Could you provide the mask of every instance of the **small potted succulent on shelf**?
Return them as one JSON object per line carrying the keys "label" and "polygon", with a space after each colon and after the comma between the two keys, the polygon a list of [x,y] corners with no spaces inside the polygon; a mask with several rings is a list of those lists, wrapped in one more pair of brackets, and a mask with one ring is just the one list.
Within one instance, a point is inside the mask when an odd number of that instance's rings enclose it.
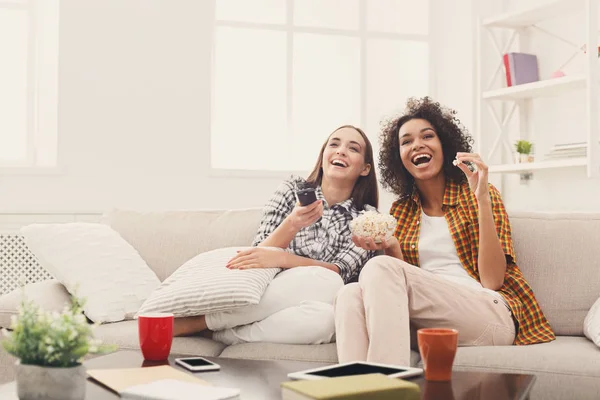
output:
{"label": "small potted succulent on shelf", "polygon": [[19,359],[16,364],[17,392],[19,399],[70,400],[85,399],[86,373],[81,359],[88,354],[115,350],[113,346],[102,346],[99,341],[93,338],[93,325],[89,324],[82,312],[83,302],[74,295],[71,306],[66,306],[61,313],[43,311],[34,302],[23,300],[17,314],[11,317],[11,332],[3,329],[5,337],[2,344],[6,351]]}
{"label": "small potted succulent on shelf", "polygon": [[526,140],[519,140],[515,143],[515,147],[517,154],[516,162],[521,163],[534,162],[534,157],[532,153],[533,151],[533,143]]}

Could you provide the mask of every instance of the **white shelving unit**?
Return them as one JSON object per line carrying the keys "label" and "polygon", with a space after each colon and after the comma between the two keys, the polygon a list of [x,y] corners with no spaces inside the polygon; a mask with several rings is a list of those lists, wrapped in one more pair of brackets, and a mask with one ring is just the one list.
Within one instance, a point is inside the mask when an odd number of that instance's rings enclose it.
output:
{"label": "white shelving unit", "polygon": [[491,167],[492,172],[501,173],[517,173],[532,172],[538,170],[571,167],[583,167],[588,165],[588,158],[583,157],[579,158],[552,160],[528,163],[521,163],[498,165]]}
{"label": "white shelving unit", "polygon": [[[577,90],[586,90],[586,104],[587,156],[578,158],[551,159],[547,160],[541,159],[531,163],[514,163],[490,165],[490,173],[519,173],[530,178],[533,171],[562,168],[585,167],[588,177],[600,176],[600,138],[597,113],[600,109],[598,94],[600,87],[597,54],[593,52],[586,52],[585,73],[543,80],[536,82],[508,87],[497,88],[493,87],[500,73],[502,82],[504,75],[503,53],[509,52],[514,41],[539,23],[548,19],[560,17],[578,10],[584,10],[585,37],[584,42],[588,49],[596,49],[598,45],[598,0],[551,0],[546,4],[519,11],[481,20],[478,27],[477,85],[478,125],[476,140],[478,144],[482,143],[482,127],[484,118],[491,118],[498,131],[491,149],[478,148],[490,160],[499,150],[503,160],[514,160],[514,150],[508,140],[509,126],[515,111],[519,110],[519,138],[526,138],[523,132],[532,130],[530,122],[531,102],[538,98],[560,95]],[[483,47],[491,44],[497,52],[497,64],[494,74],[484,81],[482,67]],[[503,113],[499,116],[494,110],[493,105],[504,101]],[[504,32],[504,44],[500,44],[498,38],[498,32]],[[488,116],[483,116],[486,108],[490,110]],[[488,34],[489,42],[483,36],[484,32]]]}

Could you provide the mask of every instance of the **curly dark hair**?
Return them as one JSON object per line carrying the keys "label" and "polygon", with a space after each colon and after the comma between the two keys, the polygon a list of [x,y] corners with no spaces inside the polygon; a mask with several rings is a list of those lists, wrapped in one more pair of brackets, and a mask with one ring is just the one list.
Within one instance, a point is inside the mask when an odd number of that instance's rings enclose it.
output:
{"label": "curly dark hair", "polygon": [[408,98],[404,114],[383,123],[380,138],[379,167],[382,178],[382,186],[390,190],[400,198],[410,195],[414,188],[414,178],[405,168],[400,158],[399,131],[403,124],[413,119],[423,119],[429,122],[435,130],[441,142],[444,157],[443,172],[446,179],[461,183],[466,181],[466,177],[462,171],[453,165],[457,152],[471,152],[473,140],[471,136],[456,116],[456,111],[445,107],[434,101],[430,97]]}

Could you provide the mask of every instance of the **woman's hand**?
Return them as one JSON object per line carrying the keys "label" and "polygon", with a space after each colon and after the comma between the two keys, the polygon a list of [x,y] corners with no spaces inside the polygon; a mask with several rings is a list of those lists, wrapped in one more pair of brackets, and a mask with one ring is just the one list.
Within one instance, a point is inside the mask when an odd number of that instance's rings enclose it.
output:
{"label": "woman's hand", "polygon": [[352,235],[352,240],[355,245],[365,250],[372,251],[378,251],[383,250],[385,254],[399,259],[403,261],[403,257],[399,241],[393,236],[379,242],[375,242],[374,238],[368,237],[363,237]]}
{"label": "woman's hand", "polygon": [[[456,158],[459,163],[457,165],[463,172],[466,176],[470,187],[478,200],[486,199],[490,198],[488,180],[488,167],[482,160],[479,154],[471,153],[458,152]],[[472,162],[476,167],[476,171],[471,171],[464,162]]]}
{"label": "woman's hand", "polygon": [[380,241],[376,242],[373,238],[369,237],[364,237],[353,235],[352,240],[356,246],[366,250],[372,251],[385,250],[399,244],[396,238],[392,236],[385,240]]}
{"label": "woman's hand", "polygon": [[317,221],[321,217],[323,213],[323,204],[322,200],[318,200],[306,206],[301,206],[300,203],[297,203],[293,210],[286,218],[295,230],[298,231],[303,228],[311,225]]}
{"label": "woman's hand", "polygon": [[258,268],[274,268],[283,267],[287,254],[286,252],[262,247],[255,247],[253,248],[241,251],[227,263],[226,267],[230,269],[241,269],[239,270]]}

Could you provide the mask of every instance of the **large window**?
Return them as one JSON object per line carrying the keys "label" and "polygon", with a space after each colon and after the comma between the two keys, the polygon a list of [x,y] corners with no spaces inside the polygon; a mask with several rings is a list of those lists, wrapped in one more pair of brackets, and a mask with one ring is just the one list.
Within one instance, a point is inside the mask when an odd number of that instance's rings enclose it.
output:
{"label": "large window", "polygon": [[58,45],[58,0],[0,0],[0,167],[48,167],[55,166],[57,161],[57,93]]}
{"label": "large window", "polygon": [[353,124],[364,128],[372,140],[376,141],[380,121],[403,106],[407,97],[428,95],[430,78],[429,57],[429,2],[424,0],[216,0],[213,65],[211,128],[211,165],[213,169],[271,171],[305,171],[311,169],[320,146],[329,133],[340,125]]}

